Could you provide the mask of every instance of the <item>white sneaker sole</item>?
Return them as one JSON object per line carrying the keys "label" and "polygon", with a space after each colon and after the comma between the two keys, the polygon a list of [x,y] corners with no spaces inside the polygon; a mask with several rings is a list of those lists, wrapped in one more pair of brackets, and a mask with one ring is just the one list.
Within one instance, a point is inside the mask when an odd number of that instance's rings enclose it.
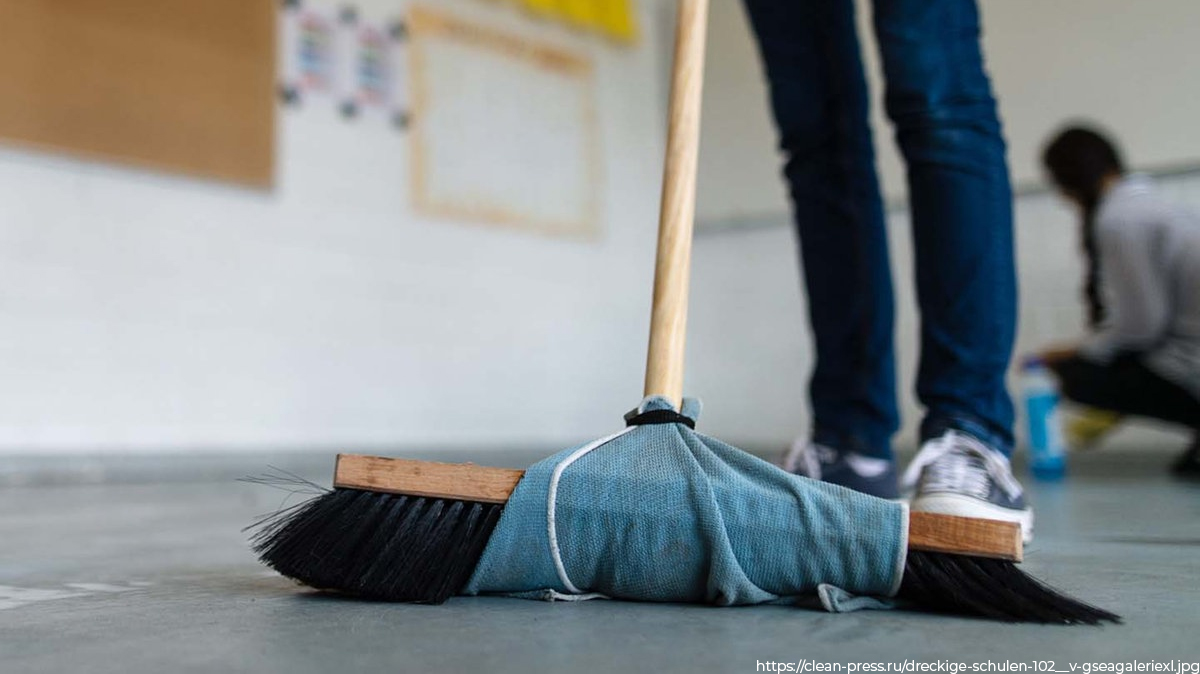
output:
{"label": "white sneaker sole", "polygon": [[1021,526],[1023,542],[1028,545],[1033,539],[1033,524],[1034,518],[1032,509],[1016,510],[995,505],[966,495],[950,493],[935,493],[916,496],[910,503],[911,511],[1014,522]]}

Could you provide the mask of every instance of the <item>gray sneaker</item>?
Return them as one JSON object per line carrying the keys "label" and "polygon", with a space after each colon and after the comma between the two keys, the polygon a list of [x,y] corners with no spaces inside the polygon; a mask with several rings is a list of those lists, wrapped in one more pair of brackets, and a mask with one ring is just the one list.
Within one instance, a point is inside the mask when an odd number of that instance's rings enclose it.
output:
{"label": "gray sneaker", "polygon": [[910,506],[912,511],[935,513],[1014,522],[1021,526],[1024,542],[1031,542],[1033,532],[1033,511],[1026,503],[1021,485],[1013,476],[1008,458],[969,435],[953,430],[926,442],[905,472],[903,481],[906,489],[916,489]]}
{"label": "gray sneaker", "polygon": [[853,452],[843,451],[798,438],[782,456],[779,462],[780,467],[791,473],[845,487],[873,496],[890,499],[898,499],[897,475],[894,462],[890,460],[867,456]]}

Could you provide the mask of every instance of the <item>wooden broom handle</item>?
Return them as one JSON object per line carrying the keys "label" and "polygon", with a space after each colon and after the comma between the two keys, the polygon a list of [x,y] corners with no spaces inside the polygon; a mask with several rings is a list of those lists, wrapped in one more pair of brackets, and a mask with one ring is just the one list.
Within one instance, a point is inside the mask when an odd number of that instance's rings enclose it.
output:
{"label": "wooden broom handle", "polygon": [[679,0],[675,50],[670,99],[669,121],[662,190],[652,314],[644,394],[665,396],[679,408],[682,400],[687,307],[695,197],[708,7],[708,0]]}

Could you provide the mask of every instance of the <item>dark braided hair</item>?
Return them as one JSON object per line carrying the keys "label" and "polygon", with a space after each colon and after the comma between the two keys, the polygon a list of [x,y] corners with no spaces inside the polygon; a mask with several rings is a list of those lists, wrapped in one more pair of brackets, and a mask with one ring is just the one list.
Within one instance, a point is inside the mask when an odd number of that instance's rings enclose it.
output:
{"label": "dark braided hair", "polygon": [[1099,259],[1096,237],[1096,220],[1105,179],[1110,176],[1124,174],[1125,170],[1120,154],[1114,144],[1098,131],[1082,126],[1072,126],[1058,133],[1045,147],[1042,157],[1043,163],[1057,187],[1067,193],[1080,204],[1082,212],[1081,241],[1086,263],[1083,293],[1087,304],[1089,326],[1097,328],[1105,318],[1105,309],[1101,295]]}

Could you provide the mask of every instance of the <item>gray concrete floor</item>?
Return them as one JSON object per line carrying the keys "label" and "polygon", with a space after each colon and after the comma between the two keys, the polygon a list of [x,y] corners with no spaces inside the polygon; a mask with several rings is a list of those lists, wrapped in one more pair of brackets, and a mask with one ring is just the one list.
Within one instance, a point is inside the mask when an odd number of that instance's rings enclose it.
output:
{"label": "gray concrete floor", "polygon": [[[0,673],[213,671],[314,672],[376,670],[386,672],[512,671],[756,672],[758,662],[810,660],[837,662],[948,658],[970,662],[1052,660],[1065,672],[1069,662],[1180,658],[1200,661],[1200,485],[1176,483],[1165,475],[1166,454],[1108,452],[1078,459],[1072,477],[1059,485],[1029,484],[1038,515],[1038,539],[1028,553],[1026,569],[1058,586],[1125,616],[1126,624],[1100,628],[1016,625],[902,612],[867,612],[837,615],[785,607],[720,608],[599,601],[573,604],[493,598],[456,598],[442,606],[391,605],[327,596],[303,589],[257,565],[239,529],[280,502],[278,492],[221,478],[202,481],[140,481],[0,486]],[[273,460],[309,474],[325,469],[310,457]],[[234,462],[225,474],[245,468]]]}

